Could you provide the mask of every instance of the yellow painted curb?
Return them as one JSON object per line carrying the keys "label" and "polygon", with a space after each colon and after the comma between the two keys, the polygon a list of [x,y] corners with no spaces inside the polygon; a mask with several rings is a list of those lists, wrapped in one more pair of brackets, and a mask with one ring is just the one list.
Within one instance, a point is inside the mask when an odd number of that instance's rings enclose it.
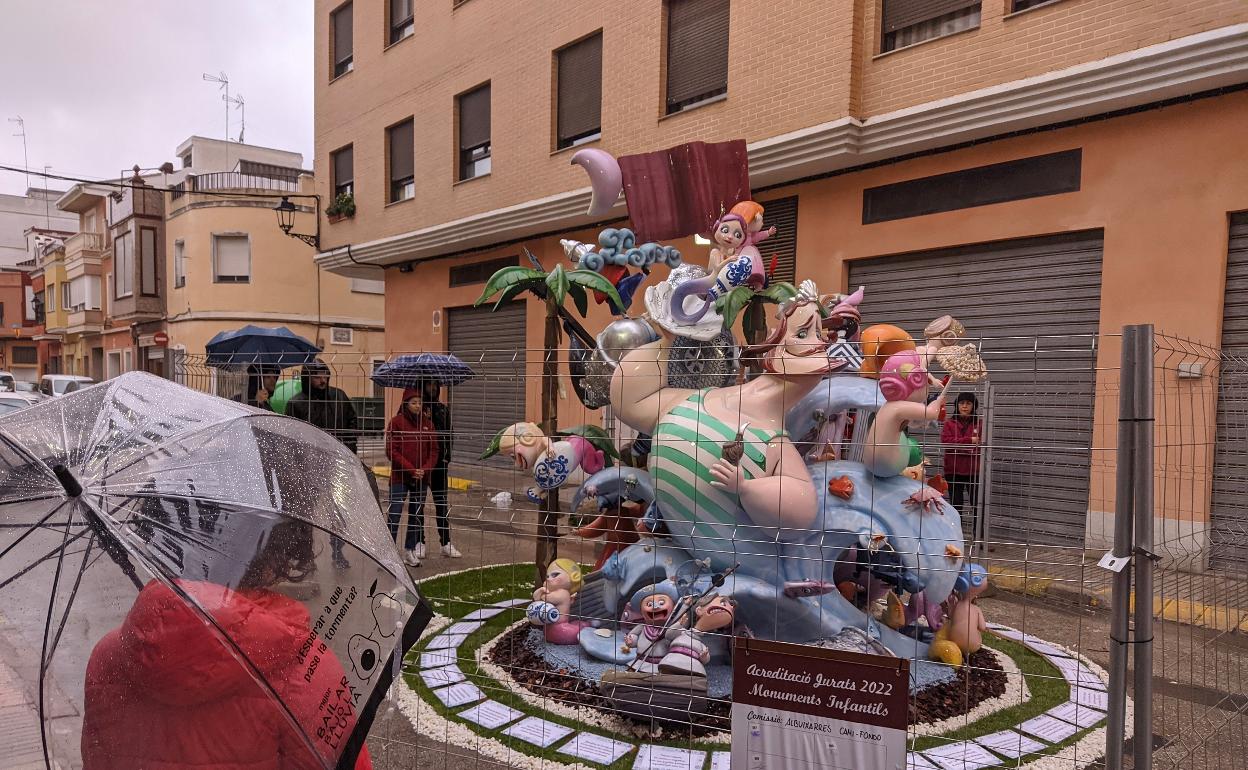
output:
{"label": "yellow painted curb", "polygon": [[1237,608],[1229,608],[1214,606],[1208,606],[1196,624],[1216,631],[1223,632],[1233,632],[1238,628],[1248,634],[1248,612]]}
{"label": "yellow painted curb", "polygon": [[1020,573],[1008,571],[1004,568],[999,566],[989,566],[990,583],[996,585],[1001,589],[1017,593],[1023,593],[1035,596],[1039,596],[1046,593],[1054,578],[1033,573]]}
{"label": "yellow painted curb", "polygon": [[[469,490],[476,486],[476,482],[466,479],[455,477],[449,477],[448,482],[448,488],[463,491]],[[380,479],[389,479],[391,475],[391,467],[388,465],[379,465],[372,468],[375,475]]]}

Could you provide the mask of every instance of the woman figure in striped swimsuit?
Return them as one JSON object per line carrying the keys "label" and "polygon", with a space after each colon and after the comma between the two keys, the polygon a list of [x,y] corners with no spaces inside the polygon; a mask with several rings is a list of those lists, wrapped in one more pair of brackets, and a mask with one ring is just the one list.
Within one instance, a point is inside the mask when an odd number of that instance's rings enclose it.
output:
{"label": "woman figure in striped swimsuit", "polygon": [[797,541],[809,535],[818,515],[818,498],[803,458],[783,430],[786,411],[816,387],[824,375],[846,364],[827,355],[828,339],[820,310],[820,300],[813,282],[805,281],[798,296],[781,308],[778,325],[763,343],[746,351],[762,358],[765,373],[739,386],[698,390],[665,387],[670,336],[627,353],[612,378],[612,406],[627,425],[654,437],[649,469],[655,480],[657,502],[674,541],[697,558],[708,558],[717,570],[739,563],[746,574],[777,569],[778,541]]}

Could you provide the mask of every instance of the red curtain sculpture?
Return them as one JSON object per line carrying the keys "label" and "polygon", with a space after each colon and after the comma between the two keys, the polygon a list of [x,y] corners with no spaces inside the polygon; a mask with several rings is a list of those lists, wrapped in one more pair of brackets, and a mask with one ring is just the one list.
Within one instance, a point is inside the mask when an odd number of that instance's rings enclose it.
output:
{"label": "red curtain sculpture", "polygon": [[666,241],[699,233],[708,235],[716,219],[738,202],[750,199],[748,158],[744,139],[717,143],[694,142],[655,152],[619,157],[619,162],[631,225],[639,243],[651,241]]}

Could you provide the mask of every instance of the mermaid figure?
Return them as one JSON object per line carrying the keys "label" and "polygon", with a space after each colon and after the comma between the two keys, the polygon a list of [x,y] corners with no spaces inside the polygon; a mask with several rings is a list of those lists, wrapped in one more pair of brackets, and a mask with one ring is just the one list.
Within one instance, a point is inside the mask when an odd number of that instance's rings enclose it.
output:
{"label": "mermaid figure", "polygon": [[578,435],[565,436],[556,441],[545,435],[537,425],[526,421],[508,426],[501,431],[498,438],[498,452],[504,455],[512,455],[517,469],[532,471],[536,486],[526,489],[526,495],[531,501],[540,503],[551,490],[556,490],[567,482],[572,472],[579,468],[590,474],[596,473],[605,467],[605,458],[603,452],[594,447],[590,441]]}
{"label": "mermaid figure", "polygon": [[[738,286],[747,285],[759,290],[764,286],[765,276],[761,256],[751,237],[761,235],[749,231],[750,224],[741,213],[728,212],[715,222],[712,235],[717,246],[711,250],[708,275],[704,278],[688,281],[676,287],[672,294],[670,312],[673,319],[681,324],[695,324],[713,307],[716,300]],[[691,312],[685,309],[685,300],[690,297],[697,297],[703,300],[702,306]],[[761,207],[759,207],[758,223],[761,227]]]}
{"label": "mermaid figure", "polygon": [[918,351],[908,350],[891,355],[884,363],[879,374],[879,388],[887,403],[880,408],[869,431],[863,451],[862,461],[876,477],[898,476],[907,468],[921,462],[922,456],[915,441],[907,435],[904,429],[908,422],[930,422],[938,419],[945,402],[948,384],[931,403],[925,403],[931,379]]}

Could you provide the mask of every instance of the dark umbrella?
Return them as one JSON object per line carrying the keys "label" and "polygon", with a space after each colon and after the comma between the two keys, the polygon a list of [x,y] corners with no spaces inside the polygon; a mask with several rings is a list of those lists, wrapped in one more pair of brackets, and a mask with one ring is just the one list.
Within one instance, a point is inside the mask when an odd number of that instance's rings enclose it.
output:
{"label": "dark umbrella", "polygon": [[451,354],[426,353],[421,353],[400,355],[378,366],[371,378],[376,383],[384,387],[401,388],[420,387],[423,382],[434,381],[450,386],[459,384],[475,376],[475,372],[459,358]]}
{"label": "dark umbrella", "polygon": [[[301,767],[353,768],[377,707],[431,614],[402,564],[359,460],[337,441],[309,424],[190,390],[146,373],[134,372],[0,418],[0,617],[21,622],[32,661],[10,660],[14,668],[38,671],[38,701],[46,765],[117,766],[209,764],[203,754],[266,740]],[[339,570],[330,565],[331,538],[341,539],[351,567]],[[246,740],[227,731],[253,716]],[[179,740],[145,741],[149,728]]]}
{"label": "dark umbrella", "polygon": [[216,367],[255,364],[265,364],[283,368],[305,364],[314,359],[321,349],[307,339],[295,334],[285,327],[270,328],[251,325],[247,325],[239,329],[218,333],[205,345],[208,354],[207,365]]}

